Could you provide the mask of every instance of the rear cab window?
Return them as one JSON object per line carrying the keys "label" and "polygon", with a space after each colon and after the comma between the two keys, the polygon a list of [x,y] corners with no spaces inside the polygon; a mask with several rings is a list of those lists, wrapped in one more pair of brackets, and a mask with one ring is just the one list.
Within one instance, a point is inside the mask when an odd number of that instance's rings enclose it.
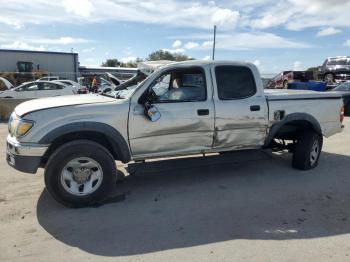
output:
{"label": "rear cab window", "polygon": [[243,66],[238,66],[225,65],[221,66],[216,66],[215,71],[217,86],[218,96],[220,100],[225,100],[242,99],[250,97],[255,95],[257,91],[255,80],[253,73],[249,67]]}

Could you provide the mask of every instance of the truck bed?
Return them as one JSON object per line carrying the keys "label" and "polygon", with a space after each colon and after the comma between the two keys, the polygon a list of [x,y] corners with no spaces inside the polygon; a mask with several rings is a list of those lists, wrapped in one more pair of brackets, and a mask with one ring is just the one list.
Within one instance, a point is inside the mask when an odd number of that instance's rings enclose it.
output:
{"label": "truck bed", "polygon": [[324,99],[341,99],[341,95],[333,92],[319,92],[308,90],[280,90],[282,89],[277,90],[267,89],[269,90],[264,90],[264,93],[268,101],[292,100],[303,100]]}
{"label": "truck bed", "polygon": [[274,118],[274,112],[279,111],[285,112],[285,117],[291,114],[307,114],[315,118],[322,128],[322,132],[325,137],[328,137],[341,131],[341,122],[339,121],[340,113],[340,108],[343,102],[340,94],[333,92],[320,92],[304,90],[265,90],[264,93],[268,104],[269,126],[273,125],[275,121]]}

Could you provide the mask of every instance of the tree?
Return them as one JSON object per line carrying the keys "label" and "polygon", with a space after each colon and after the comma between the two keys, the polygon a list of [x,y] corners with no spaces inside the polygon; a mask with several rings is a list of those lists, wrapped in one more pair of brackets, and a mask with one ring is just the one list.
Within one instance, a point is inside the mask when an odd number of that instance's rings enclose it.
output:
{"label": "tree", "polygon": [[320,66],[316,66],[318,67],[312,67],[307,69],[307,71],[312,71],[314,76],[314,79],[317,80],[323,80],[321,79],[320,78]]}
{"label": "tree", "polygon": [[106,61],[102,63],[102,67],[119,67],[121,63],[117,60],[119,59],[107,59]]}
{"label": "tree", "polygon": [[147,59],[149,61],[167,60],[174,61],[180,61],[193,60],[193,58],[187,56],[179,53],[172,53],[168,51],[164,50],[160,50],[150,53]]}
{"label": "tree", "polygon": [[136,60],[135,61],[121,62],[117,59],[108,59],[104,62],[102,63],[102,67],[121,67],[132,68],[136,68],[138,64],[138,63],[144,61],[140,58],[136,58]]}

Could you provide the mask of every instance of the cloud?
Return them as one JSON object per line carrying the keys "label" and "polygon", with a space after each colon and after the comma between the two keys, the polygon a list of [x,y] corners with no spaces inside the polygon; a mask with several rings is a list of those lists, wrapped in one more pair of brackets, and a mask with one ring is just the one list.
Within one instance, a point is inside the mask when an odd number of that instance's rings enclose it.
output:
{"label": "cloud", "polygon": [[93,62],[96,60],[93,58],[87,58],[85,59],[84,60],[84,61],[89,62]]}
{"label": "cloud", "polygon": [[215,12],[211,18],[212,24],[219,26],[220,26],[221,29],[229,28],[233,28],[235,27],[237,22],[238,22],[239,16],[240,15],[238,11],[234,11],[227,9],[220,9],[216,11]]}
{"label": "cloud", "polygon": [[0,23],[13,27],[13,28],[18,30],[24,27],[23,26],[23,25],[21,21],[20,20],[6,17],[2,17],[0,14]]}
{"label": "cloud", "polygon": [[189,42],[185,44],[185,48],[188,49],[194,49],[200,46],[199,45],[199,44],[195,42]]}
{"label": "cloud", "polygon": [[92,3],[88,0],[73,0],[75,1],[69,0],[63,0],[63,5],[66,11],[66,12],[75,14],[75,15],[86,18],[89,18],[91,14],[94,10],[94,7]]}
{"label": "cloud", "polygon": [[212,57],[208,55],[204,57],[203,60],[210,60]]}
{"label": "cloud", "polygon": [[90,47],[92,48],[88,48],[82,49],[82,51],[80,52],[86,53],[90,53],[94,51],[95,51],[96,48],[94,47]]}
{"label": "cloud", "polygon": [[296,71],[300,71],[304,70],[304,67],[301,61],[295,61],[293,64],[293,70]]}
{"label": "cloud", "polygon": [[134,62],[138,59],[137,58],[133,56],[129,56],[129,57],[122,58],[121,61],[121,62],[126,63]]}
{"label": "cloud", "polygon": [[262,66],[261,65],[261,61],[260,60],[257,60],[253,61],[253,64],[258,67]]}
{"label": "cloud", "polygon": [[[56,38],[47,38],[38,36],[34,37],[33,36],[29,37],[21,37],[20,35],[19,40],[15,41],[18,42],[22,42],[31,44],[50,45],[67,45],[82,44],[91,42],[93,41],[86,39],[82,38],[66,37],[68,36]],[[11,42],[14,37],[13,35],[9,34],[7,36],[1,37],[0,35],[0,42],[6,43]]]}
{"label": "cloud", "polygon": [[90,42],[89,40],[81,38],[65,37],[60,37],[55,39],[45,38],[44,38],[36,40],[30,40],[33,42],[39,42],[43,44],[56,44],[61,45],[78,44],[86,43]]}
{"label": "cloud", "polygon": [[344,46],[350,47],[350,39],[347,39],[345,43],[344,42]]}
{"label": "cloud", "polygon": [[[263,32],[253,32],[249,33],[219,34],[218,33],[217,38],[216,49],[233,50],[244,50],[267,49],[300,49],[313,47],[310,44],[302,42],[298,42],[279,36],[275,34]],[[209,40],[205,40],[212,38],[212,34],[195,34],[193,35],[187,35],[182,37],[178,36],[175,38],[181,39],[204,40],[202,44],[192,49],[211,49],[213,42]]]}
{"label": "cloud", "polygon": [[172,49],[166,49],[166,48],[161,50],[166,51],[172,53],[172,54],[177,53],[184,53],[186,50],[182,48]]}
{"label": "cloud", "polygon": [[1,48],[8,49],[15,49],[26,50],[41,51],[45,51],[45,49],[42,45],[38,46],[28,45],[30,44],[23,42],[19,41],[15,41],[12,43],[8,44],[4,44],[0,45]]}
{"label": "cloud", "polygon": [[205,48],[212,48],[213,46],[213,41],[206,41],[202,43],[202,47]]}
{"label": "cloud", "polygon": [[348,19],[348,11],[350,7],[350,0],[315,0],[311,1],[299,0],[276,0],[273,4],[269,1],[265,1],[261,1],[264,5],[255,8],[251,6],[253,10],[250,14],[246,14],[245,24],[258,29],[264,29],[279,26],[283,26],[290,30],[300,30],[313,27],[350,27],[350,19]]}
{"label": "cloud", "polygon": [[[227,8],[223,8],[212,3],[207,3],[194,0],[190,0],[185,2],[180,0],[171,0],[167,1],[159,0],[150,0],[146,1],[132,0],[101,0],[97,2],[90,0],[70,0],[56,1],[34,0],[29,1],[19,0],[14,0],[10,1],[5,1],[1,5],[1,16],[0,23],[10,23],[19,26],[30,24],[70,24],[93,23],[99,23],[107,21],[133,22],[179,27],[207,29],[211,29],[214,24],[218,24],[222,30],[229,30],[234,29],[239,20],[240,15],[238,10]],[[16,16],[16,20],[12,19]]]}
{"label": "cloud", "polygon": [[329,27],[322,29],[315,35],[318,37],[327,36],[337,34],[342,32],[342,30],[334,28],[335,27]]}
{"label": "cloud", "polygon": [[174,48],[179,48],[182,44],[183,43],[179,40],[178,40],[174,41],[174,42],[172,46]]}

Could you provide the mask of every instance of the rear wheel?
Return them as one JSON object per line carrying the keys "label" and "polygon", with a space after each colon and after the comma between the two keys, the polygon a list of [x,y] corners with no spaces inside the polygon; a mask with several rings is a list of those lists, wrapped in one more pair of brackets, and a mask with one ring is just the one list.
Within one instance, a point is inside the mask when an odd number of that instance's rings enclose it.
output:
{"label": "rear wheel", "polygon": [[322,136],[313,131],[308,130],[300,133],[296,144],[294,150],[293,158],[292,163],[293,167],[302,170],[306,170],[314,168],[317,166],[323,143],[323,139]]}
{"label": "rear wheel", "polygon": [[48,191],[53,197],[56,200],[62,204],[69,207],[81,207],[90,205],[104,201],[115,183],[117,171],[114,159],[108,150],[99,144],[88,140],[78,140],[63,145],[54,152],[48,161],[45,172],[45,184]]}

